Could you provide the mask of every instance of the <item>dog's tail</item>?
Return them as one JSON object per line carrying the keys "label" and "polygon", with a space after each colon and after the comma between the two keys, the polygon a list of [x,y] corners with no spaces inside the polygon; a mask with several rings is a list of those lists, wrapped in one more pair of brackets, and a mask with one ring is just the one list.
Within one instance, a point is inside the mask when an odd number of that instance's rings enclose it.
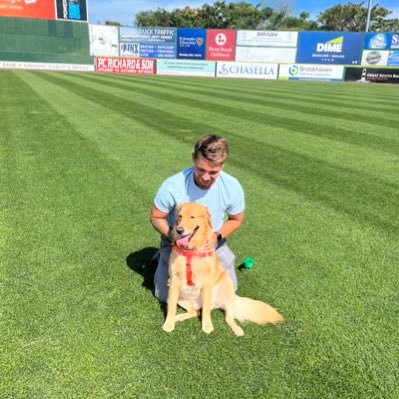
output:
{"label": "dog's tail", "polygon": [[276,324],[283,321],[283,318],[281,314],[279,314],[277,310],[271,306],[261,301],[248,298],[244,297],[240,297],[236,295],[235,299],[234,314],[234,318],[240,321],[247,321],[252,322],[258,324],[265,324],[267,323]]}

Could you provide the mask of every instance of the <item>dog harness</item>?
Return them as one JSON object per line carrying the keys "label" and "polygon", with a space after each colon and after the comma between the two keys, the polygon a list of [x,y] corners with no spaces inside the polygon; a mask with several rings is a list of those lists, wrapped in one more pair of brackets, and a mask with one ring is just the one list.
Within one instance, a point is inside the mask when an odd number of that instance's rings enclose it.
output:
{"label": "dog harness", "polygon": [[193,258],[195,257],[199,257],[201,258],[213,255],[213,251],[205,252],[191,251],[187,251],[180,248],[175,245],[174,246],[174,250],[180,255],[184,256],[186,259],[186,274],[187,284],[188,286],[192,286],[194,285],[192,279],[192,268],[191,263]]}

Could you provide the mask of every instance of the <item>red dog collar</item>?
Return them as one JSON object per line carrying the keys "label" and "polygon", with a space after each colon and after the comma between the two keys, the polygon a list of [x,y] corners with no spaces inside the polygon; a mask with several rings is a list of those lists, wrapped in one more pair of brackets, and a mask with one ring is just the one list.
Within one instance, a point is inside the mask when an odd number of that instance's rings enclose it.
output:
{"label": "red dog collar", "polygon": [[184,256],[186,259],[186,271],[187,285],[191,286],[193,285],[192,276],[192,269],[191,264],[192,258],[197,257],[203,257],[212,256],[214,252],[212,250],[207,252],[192,251],[184,250],[174,245],[174,250],[180,255]]}

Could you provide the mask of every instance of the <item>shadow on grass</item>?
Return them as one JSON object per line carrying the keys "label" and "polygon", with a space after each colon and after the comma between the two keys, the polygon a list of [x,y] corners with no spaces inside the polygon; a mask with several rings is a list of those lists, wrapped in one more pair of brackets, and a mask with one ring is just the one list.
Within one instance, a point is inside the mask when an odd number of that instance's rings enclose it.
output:
{"label": "shadow on grass", "polygon": [[[143,277],[142,286],[151,291],[155,298],[154,289],[154,276],[157,265],[158,260],[157,255],[159,248],[151,247],[146,247],[128,255],[126,259],[126,263],[129,269]],[[160,307],[166,316],[166,304],[160,302]]]}
{"label": "shadow on grass", "polygon": [[156,255],[159,249],[154,247],[148,247],[139,250],[128,255],[126,259],[127,266],[133,271],[139,274],[143,277],[143,281],[142,286],[151,291],[154,295],[154,276],[157,265],[157,260]]}

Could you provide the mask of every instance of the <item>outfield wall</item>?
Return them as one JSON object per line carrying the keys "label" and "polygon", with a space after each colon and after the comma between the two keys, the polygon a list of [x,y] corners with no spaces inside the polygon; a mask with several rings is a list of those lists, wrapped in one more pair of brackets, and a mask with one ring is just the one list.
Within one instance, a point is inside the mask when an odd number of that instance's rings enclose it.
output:
{"label": "outfield wall", "polygon": [[88,64],[93,65],[94,59],[89,52],[90,43],[88,25],[84,23],[76,23],[68,21],[62,21],[39,19],[13,18],[0,18],[0,61],[11,61],[45,63],[78,64]]}
{"label": "outfield wall", "polygon": [[[161,75],[214,77],[221,78],[275,79],[288,80],[312,80],[338,82],[347,81],[397,83],[396,75],[399,71],[399,33],[322,32],[312,32],[228,30],[150,27],[140,28],[120,27],[118,36],[114,27],[96,26],[101,35],[91,36],[91,54],[99,56],[110,55],[128,59],[153,59],[156,67],[155,73]],[[142,71],[126,70],[122,68],[113,73],[143,73]],[[115,52],[119,47],[119,55]]]}
{"label": "outfield wall", "polygon": [[84,22],[87,17],[85,0],[55,1],[53,7],[67,6],[62,14],[56,7],[51,19],[45,19],[45,13],[35,19],[23,17],[2,17],[4,9],[0,9],[0,70],[11,68],[80,71],[95,71],[103,73],[152,74],[182,76],[198,76],[224,78],[343,81],[397,83],[399,71],[399,33],[317,32],[265,31],[148,27],[143,28],[90,25]]}

